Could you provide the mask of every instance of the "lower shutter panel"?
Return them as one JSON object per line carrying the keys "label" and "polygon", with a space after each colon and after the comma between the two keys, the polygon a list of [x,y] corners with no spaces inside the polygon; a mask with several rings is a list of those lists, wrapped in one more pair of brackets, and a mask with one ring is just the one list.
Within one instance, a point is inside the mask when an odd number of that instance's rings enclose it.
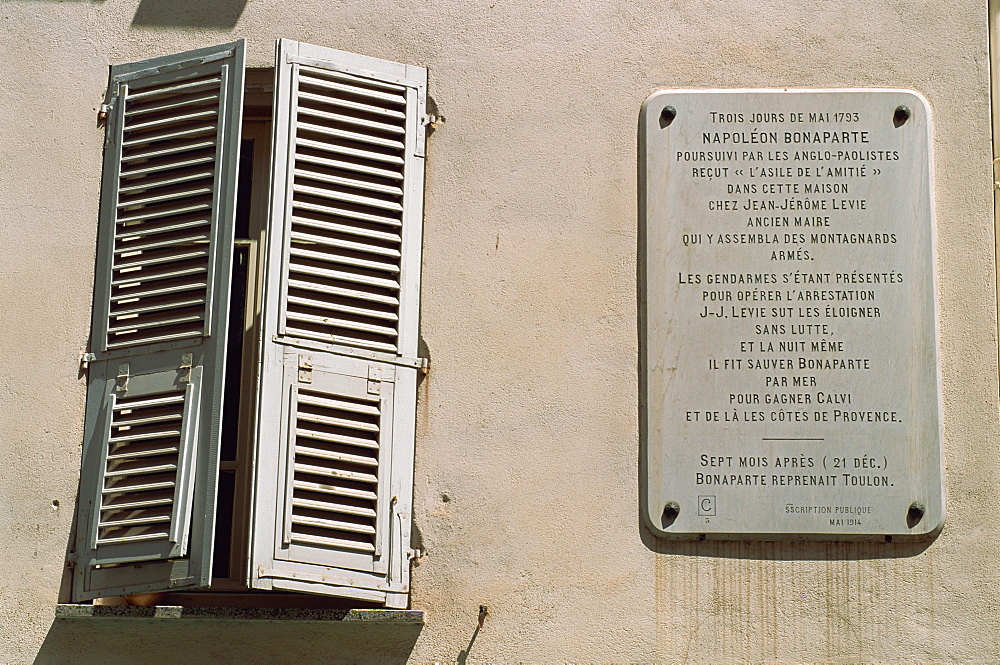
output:
{"label": "lower shutter panel", "polygon": [[118,398],[112,395],[112,412],[96,542],[99,562],[103,560],[102,552],[113,545],[127,543],[157,543],[169,545],[169,555],[176,556],[185,554],[181,534],[186,534],[191,512],[190,500],[192,475],[180,473],[182,468],[194,461],[191,403],[197,401],[200,385],[195,384],[185,389]]}
{"label": "lower shutter panel", "polygon": [[285,504],[289,543],[325,550],[355,552],[370,554],[377,551],[379,480],[379,453],[383,416],[379,396],[360,398],[335,392],[326,392],[298,386],[292,395],[295,426],[290,444],[292,452],[291,467],[290,500]]}

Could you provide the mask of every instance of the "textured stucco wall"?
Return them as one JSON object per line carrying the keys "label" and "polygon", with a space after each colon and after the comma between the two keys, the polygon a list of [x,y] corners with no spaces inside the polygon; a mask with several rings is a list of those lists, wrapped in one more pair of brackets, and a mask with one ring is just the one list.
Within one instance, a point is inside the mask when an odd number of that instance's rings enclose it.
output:
{"label": "textured stucco wall", "polygon": [[[660,662],[994,662],[999,661],[997,361],[986,3],[967,0],[666,1],[443,0],[439,1],[206,0],[9,0],[0,5],[0,118],[0,256],[2,260],[0,413],[0,663],[275,662],[555,663]],[[77,484],[84,392],[76,361],[88,335],[103,129],[95,123],[110,64],[217,43],[246,36],[251,66],[269,66],[277,36],[429,67],[431,95],[443,120],[429,140],[423,272],[422,335],[434,365],[419,394],[414,516],[426,553],[413,574],[412,606],[428,612],[420,634],[293,627],[213,626],[120,621],[53,623]],[[639,519],[636,294],[636,126],[641,100],[658,87],[784,87],[909,87],[924,93],[933,109],[948,522],[942,535],[925,546],[872,544],[658,543],[642,530]],[[491,608],[483,629],[476,632],[478,605]]]}

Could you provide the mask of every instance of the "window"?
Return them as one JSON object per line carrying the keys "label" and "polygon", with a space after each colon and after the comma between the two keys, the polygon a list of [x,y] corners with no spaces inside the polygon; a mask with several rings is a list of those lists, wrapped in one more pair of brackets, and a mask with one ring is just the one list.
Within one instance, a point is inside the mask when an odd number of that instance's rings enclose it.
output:
{"label": "window", "polygon": [[271,114],[260,112],[260,90],[247,85],[243,41],[111,68],[105,149],[79,510],[72,556],[74,601],[155,591],[203,588],[224,576],[247,588],[309,592],[403,608],[407,601],[416,382],[422,363],[417,357],[426,70],[281,39],[277,45]]}

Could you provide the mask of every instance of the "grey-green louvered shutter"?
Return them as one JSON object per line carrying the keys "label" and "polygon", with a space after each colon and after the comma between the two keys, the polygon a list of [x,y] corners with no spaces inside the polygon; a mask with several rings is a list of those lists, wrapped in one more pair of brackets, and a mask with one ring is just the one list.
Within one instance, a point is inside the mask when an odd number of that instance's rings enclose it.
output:
{"label": "grey-green louvered shutter", "polygon": [[109,89],[84,448],[74,555],[74,599],[80,600],[113,595],[201,586],[210,581],[223,377],[244,72],[244,42],[239,42],[113,67]]}
{"label": "grey-green louvered shutter", "polygon": [[423,176],[426,70],[281,39],[277,49],[271,203],[265,282],[264,336],[258,431],[250,585],[353,597],[400,608],[407,603],[416,380]]}

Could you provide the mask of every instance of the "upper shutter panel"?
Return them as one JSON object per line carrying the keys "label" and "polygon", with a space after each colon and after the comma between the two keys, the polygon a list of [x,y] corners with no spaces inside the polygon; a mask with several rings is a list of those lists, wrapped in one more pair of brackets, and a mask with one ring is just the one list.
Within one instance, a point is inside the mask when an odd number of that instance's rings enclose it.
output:
{"label": "upper shutter panel", "polygon": [[426,70],[281,39],[277,52],[271,194],[263,321],[262,359],[250,586],[345,596],[397,607],[407,604],[419,297],[420,245],[422,218]]}
{"label": "upper shutter panel", "polygon": [[242,42],[221,47],[165,58],[115,68],[111,75],[113,100],[108,126],[101,221],[114,232],[104,240],[110,248],[99,275],[110,276],[95,302],[94,342],[106,350],[201,337],[212,334],[212,298],[219,296],[216,272],[220,263],[219,234],[228,201],[223,183],[235,178],[235,168],[225,160],[233,149],[227,142],[240,127],[239,100],[242,94],[242,51]]}
{"label": "upper shutter panel", "polygon": [[274,190],[273,211],[284,221],[279,234],[271,238],[284,244],[277,334],[295,339],[395,356],[415,357],[419,290],[420,221],[422,217],[423,162],[421,140],[426,70],[388,62],[389,67],[375,68],[372,59],[282,40],[278,97],[276,145],[283,180]]}
{"label": "upper shutter panel", "polygon": [[88,397],[75,550],[74,598],[81,601],[95,597],[208,585],[210,574],[218,464],[218,449],[226,341],[244,68],[244,44],[239,42],[111,68],[91,344],[94,355],[88,374]]}

